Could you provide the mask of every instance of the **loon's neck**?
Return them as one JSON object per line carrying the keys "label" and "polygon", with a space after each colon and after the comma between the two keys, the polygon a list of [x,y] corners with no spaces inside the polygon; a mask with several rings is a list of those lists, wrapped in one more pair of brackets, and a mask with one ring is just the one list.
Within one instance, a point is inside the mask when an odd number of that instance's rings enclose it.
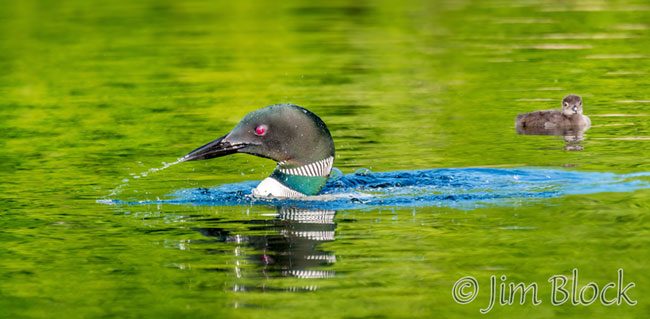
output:
{"label": "loon's neck", "polygon": [[253,191],[253,195],[263,197],[298,197],[309,196],[318,194],[325,184],[333,166],[334,156],[329,157],[315,162],[300,166],[291,166],[281,162],[269,177],[263,180]]}

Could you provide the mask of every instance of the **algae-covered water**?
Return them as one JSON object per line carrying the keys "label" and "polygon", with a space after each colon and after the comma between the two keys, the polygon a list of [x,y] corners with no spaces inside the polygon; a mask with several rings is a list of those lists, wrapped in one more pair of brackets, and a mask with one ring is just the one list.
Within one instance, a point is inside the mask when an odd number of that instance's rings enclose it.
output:
{"label": "algae-covered water", "polygon": [[[499,283],[538,283],[540,303],[494,305],[485,318],[641,318],[649,316],[650,203],[650,5],[645,1],[487,1],[61,1],[0,1],[0,318],[179,318],[480,318],[490,299],[490,276]],[[168,165],[191,150],[229,131],[247,112],[275,103],[294,103],[312,110],[328,124],[337,148],[335,165],[342,173],[328,187],[329,195],[346,195],[328,203],[254,202],[243,194],[274,169],[274,162],[246,155]],[[516,113],[559,107],[563,95],[579,93],[593,124],[581,141],[571,137],[516,134],[514,123]],[[626,293],[634,301],[606,306],[599,300],[590,305],[552,304],[551,276],[571,276],[573,268],[579,272],[578,289],[592,281],[600,287],[617,280],[617,270],[624,270],[623,285],[635,283]],[[470,275],[480,283],[478,298],[466,304],[457,303],[451,294],[455,282]],[[617,297],[618,287],[604,294],[607,300]]]}

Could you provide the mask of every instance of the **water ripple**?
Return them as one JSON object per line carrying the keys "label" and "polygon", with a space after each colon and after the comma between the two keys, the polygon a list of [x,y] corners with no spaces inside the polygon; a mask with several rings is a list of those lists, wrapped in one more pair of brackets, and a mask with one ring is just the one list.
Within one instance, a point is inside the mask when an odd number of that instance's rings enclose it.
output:
{"label": "water ripple", "polygon": [[152,204],[157,203],[223,206],[260,204],[265,205],[289,205],[307,208],[336,210],[345,209],[362,209],[374,207],[421,207],[428,206],[470,209],[494,205],[520,205],[523,201],[538,200],[568,195],[589,194],[607,192],[626,192],[650,188],[650,172],[630,174],[622,174],[531,168],[451,168],[441,169],[386,172],[375,173],[367,171],[330,178],[321,195],[300,199],[283,200],[254,198],[249,195],[258,182],[250,181],[223,185],[211,188],[184,189],[171,194],[169,199],[137,202],[103,201],[109,204]]}

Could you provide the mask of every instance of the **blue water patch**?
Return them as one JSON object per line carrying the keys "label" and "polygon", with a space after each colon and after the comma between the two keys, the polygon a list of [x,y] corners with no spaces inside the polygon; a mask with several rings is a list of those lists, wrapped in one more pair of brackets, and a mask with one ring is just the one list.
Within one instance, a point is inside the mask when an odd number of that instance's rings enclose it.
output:
{"label": "blue water patch", "polygon": [[[252,181],[222,185],[211,188],[184,189],[171,194],[168,199],[152,201],[130,202],[125,204],[150,204],[157,203],[220,206],[245,205],[288,205],[306,208],[335,210],[348,209],[362,209],[376,207],[451,207],[463,209],[470,209],[492,205],[519,205],[525,202],[569,195],[588,194],[608,192],[627,192],[650,188],[650,172],[623,174],[530,168],[451,168],[443,169],[385,172],[377,173],[366,171],[345,175],[337,173],[329,180],[321,195],[300,199],[261,199],[250,196],[251,191],[260,181]],[[126,203],[110,200],[111,204]]]}

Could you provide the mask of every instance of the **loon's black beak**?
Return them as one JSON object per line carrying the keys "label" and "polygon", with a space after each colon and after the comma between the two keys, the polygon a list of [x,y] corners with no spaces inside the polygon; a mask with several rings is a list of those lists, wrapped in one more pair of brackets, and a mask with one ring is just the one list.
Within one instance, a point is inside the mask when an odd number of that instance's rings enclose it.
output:
{"label": "loon's black beak", "polygon": [[239,144],[232,144],[224,139],[229,135],[226,135],[204,145],[194,150],[183,157],[183,161],[188,161],[209,159],[237,153],[238,150],[248,145],[243,143]]}

